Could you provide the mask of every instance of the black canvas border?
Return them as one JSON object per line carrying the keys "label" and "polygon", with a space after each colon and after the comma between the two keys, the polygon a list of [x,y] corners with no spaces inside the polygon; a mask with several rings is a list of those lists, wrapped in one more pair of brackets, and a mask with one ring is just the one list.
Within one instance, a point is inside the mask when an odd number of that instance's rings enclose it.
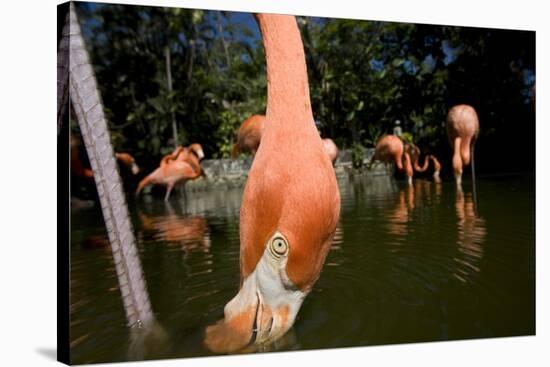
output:
{"label": "black canvas border", "polygon": [[[70,128],[69,123],[68,102],[63,115],[62,125],[57,140],[57,361],[70,365],[70,345],[69,341],[70,323],[69,303],[70,255],[70,194],[69,169],[70,159],[69,140]],[[59,46],[66,17],[69,10],[69,2],[57,5],[57,47]]]}

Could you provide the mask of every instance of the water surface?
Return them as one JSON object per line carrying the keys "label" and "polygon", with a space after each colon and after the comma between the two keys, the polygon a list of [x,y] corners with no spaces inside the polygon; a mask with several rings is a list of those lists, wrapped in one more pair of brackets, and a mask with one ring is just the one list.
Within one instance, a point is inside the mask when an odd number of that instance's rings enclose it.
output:
{"label": "water surface", "polygon": [[[478,180],[478,206],[476,215],[469,181],[464,183],[464,192],[458,192],[453,182],[438,184],[425,180],[416,180],[412,188],[387,177],[368,178],[360,176],[339,179],[342,202],[341,216],[334,242],[319,280],[304,302],[294,326],[284,338],[261,351],[309,349],[523,335],[535,334],[535,308],[534,177],[489,178]],[[140,256],[153,310],[165,337],[162,343],[144,351],[142,346],[133,344],[127,326],[114,266],[99,208],[73,209],[71,219],[71,350],[73,363],[103,362],[145,358],[171,358],[210,355],[202,346],[203,329],[223,317],[223,307],[237,292],[239,281],[239,248],[238,217],[242,188],[202,192],[187,195],[187,201],[175,194],[167,205],[160,199],[148,197],[129,204]]]}

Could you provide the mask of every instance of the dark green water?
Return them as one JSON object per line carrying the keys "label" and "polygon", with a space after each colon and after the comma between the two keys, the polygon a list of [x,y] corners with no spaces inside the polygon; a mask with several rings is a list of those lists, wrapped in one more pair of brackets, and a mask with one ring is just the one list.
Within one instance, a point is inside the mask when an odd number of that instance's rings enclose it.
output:
{"label": "dark green water", "polygon": [[[478,180],[478,216],[474,211],[470,182],[464,182],[464,194],[457,193],[454,183],[448,182],[439,185],[423,180],[416,180],[413,189],[386,177],[371,179],[357,177],[339,181],[342,200],[341,216],[334,245],[327,258],[321,277],[303,304],[294,326],[283,339],[265,350],[295,350],[523,335],[535,334],[535,222],[534,177],[487,179]],[[223,317],[223,306],[236,294],[239,282],[239,265],[238,214],[242,189],[233,189],[228,191],[188,194],[186,203],[175,195],[168,206],[163,201],[149,197],[130,205],[141,260],[152,306],[160,326],[167,334],[165,342],[145,354],[145,358],[171,358],[210,355],[201,345],[204,328]],[[120,361],[142,357],[129,352],[129,335],[113,262],[99,208],[72,210],[71,269],[71,355],[73,363]]]}

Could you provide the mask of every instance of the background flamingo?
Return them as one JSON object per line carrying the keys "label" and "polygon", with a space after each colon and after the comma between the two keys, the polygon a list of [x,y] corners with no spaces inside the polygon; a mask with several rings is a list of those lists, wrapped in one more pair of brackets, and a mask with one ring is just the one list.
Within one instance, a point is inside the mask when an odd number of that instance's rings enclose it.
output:
{"label": "background flamingo", "polygon": [[472,168],[472,177],[475,186],[474,151],[475,142],[479,133],[479,122],[477,114],[474,108],[468,105],[456,105],[449,110],[447,117],[447,133],[450,144],[453,150],[453,156],[452,161],[456,184],[461,187],[463,167],[469,165],[471,158]]}
{"label": "background flamingo", "polygon": [[[254,115],[246,119],[241,125],[237,137],[237,141],[233,146],[231,158],[235,159],[240,153],[249,153],[254,156],[261,142],[262,133],[264,129],[265,116],[261,115]],[[322,139],[323,145],[332,162],[334,163],[338,156],[339,152],[338,148],[332,139],[327,138]]]}
{"label": "background flamingo", "polygon": [[138,165],[137,165],[133,156],[128,153],[122,152],[120,153],[115,153],[115,157],[116,157],[119,163],[121,163],[130,171],[135,175],[139,173],[140,170]]}
{"label": "background flamingo", "polygon": [[234,159],[241,153],[249,153],[253,156],[255,155],[261,141],[262,132],[264,128],[265,116],[261,115],[253,115],[246,119],[241,125],[238,132],[236,141],[233,146],[231,157]]}
{"label": "background flamingo", "polygon": [[421,165],[419,164],[421,152],[419,148],[414,144],[410,143],[405,143],[404,146],[404,151],[408,153],[411,159],[414,171],[419,172],[424,172],[428,169],[430,161],[430,160],[426,155],[424,158],[424,163]]}
{"label": "background flamingo", "polygon": [[202,147],[199,143],[194,143],[186,147],[178,147],[172,154],[172,156],[175,156],[175,160],[183,162],[186,162],[192,166],[194,170],[199,171],[201,176],[206,177],[206,174],[203,169],[200,163],[205,156]]}
{"label": "background flamingo", "polygon": [[[71,136],[70,140],[71,152],[70,164],[71,166],[71,172],[80,177],[86,179],[93,179],[93,172],[91,168],[85,167],[80,158],[80,151],[81,142],[75,137]],[[119,168],[124,167],[124,169],[130,172],[135,176],[140,170],[133,156],[128,153],[122,152],[120,153],[115,153],[115,157],[119,165]]]}
{"label": "background flamingo", "polygon": [[205,343],[207,347],[216,352],[228,352],[240,349],[251,343],[259,345],[278,339],[292,326],[304,298],[308,294],[319,275],[332,242],[339,216],[340,198],[334,170],[313,121],[304,51],[296,21],[293,16],[258,14],[256,18],[261,30],[267,61],[268,98],[266,119],[262,140],[249,173],[242,201],[240,217],[240,260],[241,286],[239,292],[224,308],[225,319],[207,329]]}
{"label": "background flamingo", "polygon": [[371,166],[374,160],[378,160],[387,164],[394,162],[399,171],[405,171],[407,178],[407,183],[412,186],[413,167],[409,153],[405,151],[404,145],[400,138],[394,135],[386,135],[380,139],[376,145],[374,154],[370,163]]}
{"label": "background flamingo", "polygon": [[323,146],[329,157],[332,163],[334,164],[338,156],[339,152],[338,148],[332,139],[328,138],[323,138],[325,139],[322,139]]}
{"label": "background flamingo", "polygon": [[174,186],[178,183],[183,183],[197,178],[201,176],[201,170],[186,161],[175,160],[184,149],[183,147],[179,147],[171,154],[164,156],[160,163],[160,167],[144,178],[139,182],[136,192],[137,196],[143,189],[143,188],[149,185],[162,185],[166,186],[165,202],[167,201]]}
{"label": "background flamingo", "polygon": [[441,165],[439,161],[435,155],[429,154],[424,157],[424,162],[421,166],[419,162],[420,160],[421,150],[415,145],[411,143],[407,143],[405,146],[405,151],[410,155],[413,165],[414,171],[419,172],[425,172],[429,167],[429,163],[432,162],[434,169],[433,177],[435,182],[441,182],[440,176]]}

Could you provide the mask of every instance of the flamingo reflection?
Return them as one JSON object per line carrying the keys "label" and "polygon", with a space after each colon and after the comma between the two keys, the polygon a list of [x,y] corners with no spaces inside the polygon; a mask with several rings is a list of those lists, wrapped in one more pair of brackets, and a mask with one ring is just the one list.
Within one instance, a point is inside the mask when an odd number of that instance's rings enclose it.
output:
{"label": "flamingo reflection", "polygon": [[344,241],[344,231],[343,226],[341,221],[338,221],[335,232],[332,244],[330,248],[330,252],[328,256],[326,261],[325,266],[329,267],[338,266],[342,265],[343,259],[341,255],[342,246]]}
{"label": "flamingo reflection", "polygon": [[399,192],[395,206],[388,212],[387,219],[387,232],[392,235],[401,242],[408,234],[408,224],[411,219],[412,214],[417,204],[423,205],[428,204],[432,201],[439,203],[441,198],[442,188],[440,183],[434,183],[428,180],[421,179],[415,181],[413,186],[407,186],[399,190]]}
{"label": "flamingo reflection", "polygon": [[456,266],[454,270],[453,276],[459,280],[466,283],[469,277],[480,271],[478,264],[483,255],[483,246],[487,232],[484,219],[476,215],[473,197],[470,193],[465,194],[462,190],[457,190],[456,199],[456,207],[458,234],[458,238],[457,242],[459,254],[454,259]]}
{"label": "flamingo reflection", "polygon": [[400,190],[397,205],[388,213],[387,220],[388,232],[392,235],[400,239],[405,238],[408,232],[407,227],[410,217],[410,215],[415,206],[415,190],[413,186],[406,185],[408,186]]}
{"label": "flamingo reflection", "polygon": [[144,230],[151,233],[154,240],[177,244],[182,246],[182,249],[186,252],[192,250],[200,250],[204,252],[209,252],[211,243],[209,230],[207,222],[204,217],[193,215],[186,216],[177,214],[170,204],[166,202],[167,213],[163,215],[150,216],[146,214],[141,210],[137,211]]}

